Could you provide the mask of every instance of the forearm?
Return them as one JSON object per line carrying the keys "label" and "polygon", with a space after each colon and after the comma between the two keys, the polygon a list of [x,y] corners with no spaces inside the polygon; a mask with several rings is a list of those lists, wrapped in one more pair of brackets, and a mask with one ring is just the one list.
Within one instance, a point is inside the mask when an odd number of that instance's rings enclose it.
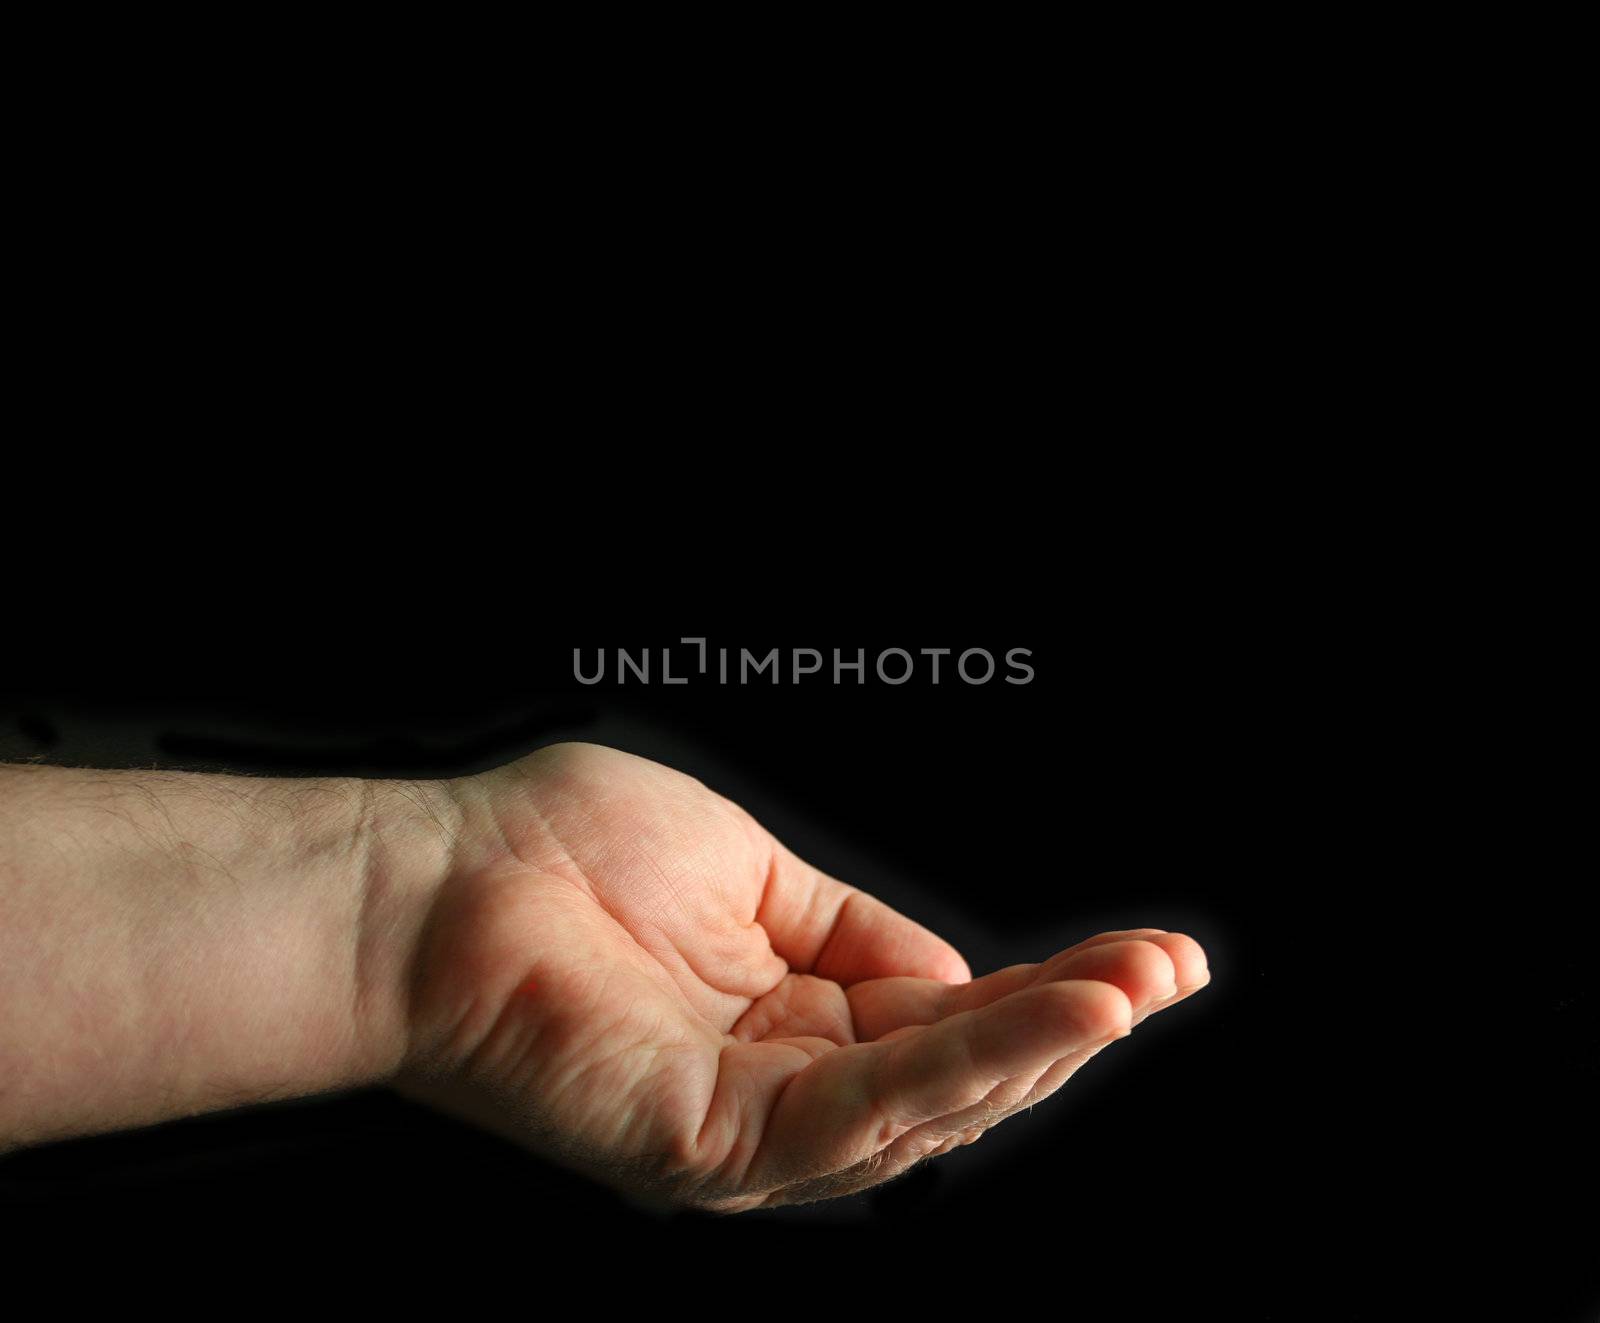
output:
{"label": "forearm", "polygon": [[0,767],[0,1148],[373,1082],[397,1071],[407,1051],[410,967],[432,895],[447,873],[460,814],[447,783],[263,779],[185,774]]}

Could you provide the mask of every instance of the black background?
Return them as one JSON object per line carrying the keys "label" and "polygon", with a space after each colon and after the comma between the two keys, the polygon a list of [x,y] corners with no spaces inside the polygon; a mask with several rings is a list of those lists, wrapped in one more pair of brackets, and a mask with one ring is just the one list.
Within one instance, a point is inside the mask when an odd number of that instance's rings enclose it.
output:
{"label": "black background", "polygon": [[[596,151],[574,130],[606,97],[564,98],[535,155],[571,154],[580,170],[528,169],[525,116],[481,114],[502,84],[479,77],[463,126],[408,134],[334,132],[315,111],[299,139],[252,151],[207,92],[175,91],[176,127],[148,128],[149,65],[112,53],[144,86],[107,108],[51,90],[23,136],[48,167],[24,189],[17,323],[0,649],[0,758],[282,773],[459,774],[560,738],[594,738],[668,758],[755,808],[797,851],[946,931],[980,972],[1114,925],[1185,928],[1211,953],[1213,986],[1116,1045],[1036,1113],[877,1192],[839,1204],[721,1220],[658,1217],[379,1091],[68,1143],[0,1159],[6,1270],[64,1302],[98,1284],[143,1307],[167,1297],[232,1311],[280,1290],[308,1310],[443,1301],[453,1309],[608,1310],[1162,1317],[1170,1304],[1229,1319],[1437,1317],[1433,1298],[1508,1268],[1523,1289],[1512,1318],[1559,1317],[1532,1299],[1591,1287],[1596,1000],[1585,924],[1593,882],[1506,809],[1523,761],[1480,769],[1497,699],[1527,713],[1525,689],[1486,661],[1497,641],[1550,659],[1478,605],[1516,543],[1497,447],[1472,457],[1445,405],[1478,410],[1486,383],[1432,333],[1430,303],[1457,314],[1482,292],[1445,251],[1456,220],[1403,204],[1432,178],[1385,113],[1371,143],[1342,144],[1350,101],[1309,80],[1317,127],[1284,109],[1304,52],[1262,66],[1284,85],[1218,90],[1217,64],[1178,52],[1206,85],[1163,102],[1114,62],[1110,87],[1082,83],[1065,158],[1052,115],[1022,109],[1038,85],[1016,77],[989,126],[960,98],[947,132],[873,134],[843,198],[832,149],[799,172],[762,117],[711,113],[752,133],[752,149],[691,161],[673,117],[635,114]],[[665,646],[688,634],[737,648],[1032,647],[1032,685],[581,689],[570,682],[571,648]],[[1521,1091],[1530,1120],[1458,1123],[1490,1077]],[[1588,807],[1565,782],[1539,826],[1581,823]],[[1504,1161],[1538,1174],[1507,1199],[1487,1178]],[[1456,1022],[1475,1042],[1443,1063],[1428,1048]],[[41,131],[81,102],[86,122],[58,146]],[[1493,930],[1476,945],[1445,932],[1463,910]],[[1489,849],[1496,828],[1520,836],[1510,859]],[[1375,196],[1368,172],[1399,143]],[[401,141],[391,180],[371,164]],[[1509,1008],[1513,1037],[1483,1029]]]}

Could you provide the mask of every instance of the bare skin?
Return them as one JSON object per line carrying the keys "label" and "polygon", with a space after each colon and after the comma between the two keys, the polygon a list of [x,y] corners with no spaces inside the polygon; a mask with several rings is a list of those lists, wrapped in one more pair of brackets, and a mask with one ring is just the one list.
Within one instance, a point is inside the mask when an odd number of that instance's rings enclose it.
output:
{"label": "bare skin", "polygon": [[1017,965],[975,980],[952,947],[906,917],[800,861],[737,806],[686,775],[611,749],[558,744],[489,774],[446,782],[310,782],[0,768],[0,1080],[0,1143],[24,1143],[269,1098],[387,1080],[636,1195],[727,1212],[853,1193],[977,1137],[1006,1116],[1049,1095],[1101,1048],[1209,981],[1204,955],[1192,938],[1152,929],[1100,934],[1037,965]]}

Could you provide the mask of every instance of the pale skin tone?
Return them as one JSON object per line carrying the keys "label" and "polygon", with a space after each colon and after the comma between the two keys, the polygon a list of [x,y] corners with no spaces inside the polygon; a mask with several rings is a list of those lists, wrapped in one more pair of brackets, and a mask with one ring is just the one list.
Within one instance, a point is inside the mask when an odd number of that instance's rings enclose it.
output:
{"label": "pale skin tone", "polygon": [[0,766],[0,1148],[130,1126],[246,1103],[388,1082],[640,1197],[729,1213],[856,1192],[976,1138],[1007,1116],[1048,1096],[1099,1050],[1209,981],[1204,953],[1190,937],[1151,928],[1101,934],[1046,959],[974,978],[955,949],[905,916],[801,861],[735,804],[675,770],[599,746],[566,743],[480,776],[443,781],[286,780]]}

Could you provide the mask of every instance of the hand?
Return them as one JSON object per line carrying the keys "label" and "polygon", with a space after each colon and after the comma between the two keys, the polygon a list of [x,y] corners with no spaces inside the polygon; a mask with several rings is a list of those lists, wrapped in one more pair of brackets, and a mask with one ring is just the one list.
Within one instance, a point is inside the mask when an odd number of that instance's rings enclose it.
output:
{"label": "hand", "polygon": [[1104,933],[1036,965],[1016,965],[974,981],[960,955],[938,937],[873,898],[803,864],[738,807],[683,773],[594,745],[565,744],[452,786],[464,809],[454,868],[434,902],[419,952],[406,1087],[618,1187],[673,1202],[728,1212],[847,1194],[891,1178],[924,1157],[944,1153],[1052,1093],[1100,1048],[1209,981],[1204,955],[1193,939],[1152,929]]}

